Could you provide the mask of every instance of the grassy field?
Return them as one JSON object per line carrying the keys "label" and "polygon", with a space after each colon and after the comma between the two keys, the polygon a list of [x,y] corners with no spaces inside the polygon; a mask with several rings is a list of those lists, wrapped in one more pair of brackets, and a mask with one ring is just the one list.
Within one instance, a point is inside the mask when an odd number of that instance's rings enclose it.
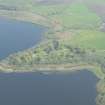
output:
{"label": "grassy field", "polygon": [[91,49],[100,50],[105,50],[105,33],[103,32],[98,31],[94,30],[79,30],[76,35],[73,36],[70,40],[72,44],[77,45],[86,49],[90,49],[89,48]]}

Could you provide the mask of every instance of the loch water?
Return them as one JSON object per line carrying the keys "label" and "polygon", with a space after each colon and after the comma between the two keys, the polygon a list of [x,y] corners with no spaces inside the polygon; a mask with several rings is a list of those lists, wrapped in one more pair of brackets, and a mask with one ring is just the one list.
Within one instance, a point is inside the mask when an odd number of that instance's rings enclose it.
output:
{"label": "loch water", "polygon": [[96,90],[96,86],[97,78],[91,73],[87,71],[80,71],[82,72],[78,72],[69,74],[53,74],[45,75],[41,73],[9,73],[11,74],[0,73],[0,105],[96,105],[95,100],[97,94]]}
{"label": "loch water", "polygon": [[0,59],[2,59],[8,56],[8,55],[19,51],[22,50],[29,48],[35,45],[40,41],[43,36],[45,29],[45,28],[39,25],[34,24],[27,22],[12,20],[7,19],[3,18],[0,18]]}

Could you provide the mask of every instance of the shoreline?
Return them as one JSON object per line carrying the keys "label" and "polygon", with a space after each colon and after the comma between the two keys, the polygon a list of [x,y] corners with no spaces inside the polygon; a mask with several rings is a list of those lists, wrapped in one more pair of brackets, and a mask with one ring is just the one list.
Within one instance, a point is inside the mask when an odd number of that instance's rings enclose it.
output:
{"label": "shoreline", "polygon": [[91,72],[95,75],[96,75],[96,77],[100,79],[104,79],[105,77],[105,76],[102,71],[101,68],[95,65],[83,64],[43,64],[39,65],[41,64],[37,65],[36,64],[34,65],[30,65],[22,66],[12,65],[0,64],[0,70],[1,72],[10,73],[14,72],[14,73],[18,72],[16,73],[32,72],[36,72],[49,73],[58,73],[63,72],[61,73],[65,72],[63,73],[70,72],[74,72],[78,71],[87,70]]}
{"label": "shoreline", "polygon": [[[0,10],[0,16],[3,17],[10,19],[16,20],[20,21],[27,22],[34,24],[37,24],[42,26],[47,27],[50,29],[46,31],[48,32],[51,28],[54,28],[54,27],[53,24],[53,19],[52,21],[48,19],[46,19],[48,18],[39,14],[31,13],[33,12],[19,11],[12,11],[4,10]],[[81,71],[78,69],[95,69],[94,71],[90,70],[89,71],[93,72],[98,78],[102,78],[105,77],[104,74],[104,72],[103,74],[100,66],[94,65],[95,66],[91,65],[88,65],[87,67],[87,65],[83,67],[83,66],[81,67],[80,65],[79,67],[74,65],[76,67],[72,68],[70,68],[72,67],[68,68],[63,65],[64,66],[60,65],[56,65],[55,67],[49,67],[49,63],[47,66],[45,64],[44,66],[46,67],[41,67],[39,64],[40,67],[39,68],[37,64],[37,68],[36,66],[34,70],[33,67],[30,67],[30,65],[26,66],[28,67],[22,66],[24,67],[18,67],[14,69],[10,69],[12,68],[10,66],[8,70],[5,71],[8,72],[25,72],[29,71],[31,72],[35,71],[34,72],[38,71],[42,71],[43,72],[44,70],[48,72],[54,71],[55,68],[57,72],[61,72],[65,71],[63,72],[67,71],[65,72],[70,71],[68,72],[73,71],[79,71],[77,70]],[[97,70],[98,68],[99,69],[98,72],[99,71],[102,73],[99,73],[98,75]],[[33,70],[24,70],[25,68],[27,69],[31,69],[30,68]],[[56,31],[53,29],[54,33]],[[100,74],[101,74],[103,76],[101,77]],[[18,68],[19,68],[18,70],[16,69]],[[76,65],[78,65],[77,63]],[[0,68],[1,70],[1,66]],[[60,67],[57,67],[58,66]]]}
{"label": "shoreline", "polygon": [[6,18],[20,21],[27,22],[34,24],[36,24],[46,27],[51,27],[51,24],[47,18],[47,17],[42,16],[38,14],[35,14],[31,12],[30,13],[25,11],[14,11],[0,10],[0,17],[2,17]]}

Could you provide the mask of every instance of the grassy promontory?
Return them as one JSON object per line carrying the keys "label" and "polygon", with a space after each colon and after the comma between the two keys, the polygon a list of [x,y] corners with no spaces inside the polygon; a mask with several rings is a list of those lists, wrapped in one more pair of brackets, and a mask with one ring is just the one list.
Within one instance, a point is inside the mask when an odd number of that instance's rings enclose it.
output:
{"label": "grassy promontory", "polygon": [[62,39],[56,38],[55,40],[55,35],[53,40],[53,38],[49,39],[51,38],[46,39],[42,42],[36,46],[32,48],[26,50],[22,52],[17,52],[19,53],[12,54],[5,59],[1,60],[0,66],[0,70],[6,72],[37,72],[35,71],[44,72],[67,72],[82,70],[89,70],[95,74],[99,79],[104,79],[105,77],[105,73],[104,75],[105,70],[104,65],[104,60],[103,55],[100,55],[99,52],[92,49],[85,49],[81,47],[70,44],[69,40],[67,39]]}

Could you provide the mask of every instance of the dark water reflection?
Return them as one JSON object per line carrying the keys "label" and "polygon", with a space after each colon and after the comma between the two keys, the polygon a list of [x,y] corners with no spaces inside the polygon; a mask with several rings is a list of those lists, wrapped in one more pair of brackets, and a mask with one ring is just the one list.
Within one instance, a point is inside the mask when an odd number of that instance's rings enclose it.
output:
{"label": "dark water reflection", "polygon": [[97,78],[89,72],[85,71],[80,72],[71,74],[55,74],[45,75],[38,73],[27,73],[17,74],[19,73],[5,74],[1,73],[0,76],[0,105],[96,105],[95,103],[96,91],[96,87],[95,87],[97,80]]}
{"label": "dark water reflection", "polygon": [[39,42],[40,39],[41,41],[41,37],[45,29],[42,27],[38,25],[32,24],[30,23],[10,20],[5,19],[1,18],[0,19],[0,59],[1,59],[9,55],[10,54],[18,51],[21,50],[31,47],[37,43]]}

